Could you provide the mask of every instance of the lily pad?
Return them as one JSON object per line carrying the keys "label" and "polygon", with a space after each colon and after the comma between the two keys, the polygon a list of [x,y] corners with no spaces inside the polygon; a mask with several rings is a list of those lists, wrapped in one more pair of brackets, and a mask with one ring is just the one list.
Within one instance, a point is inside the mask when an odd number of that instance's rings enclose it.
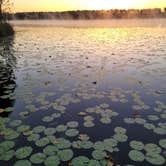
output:
{"label": "lily pad", "polygon": [[84,156],[80,156],[75,158],[72,160],[72,166],[87,166],[89,162],[89,159],[86,157]]}
{"label": "lily pad", "polygon": [[99,150],[94,150],[92,153],[93,158],[97,160],[101,160],[105,158],[107,154],[106,153],[106,152]]}
{"label": "lily pad", "polygon": [[129,153],[129,155],[130,159],[137,162],[140,162],[144,161],[145,157],[143,153],[139,151],[135,150],[131,150]]}
{"label": "lily pad", "polygon": [[37,140],[35,144],[37,145],[35,146],[42,147],[43,147],[50,143],[49,139],[45,137],[43,138],[42,138],[38,140]]}
{"label": "lily pad", "polygon": [[54,135],[56,133],[56,129],[54,128],[47,128],[44,130],[44,134],[47,135]]}
{"label": "lily pad", "polygon": [[33,134],[28,137],[27,138],[28,141],[35,141],[39,140],[40,136],[39,134]]}
{"label": "lily pad", "polygon": [[50,116],[46,116],[41,120],[44,122],[52,122],[54,119],[54,117]]}
{"label": "lily pad", "polygon": [[1,152],[7,151],[11,149],[15,146],[15,142],[11,141],[5,141],[1,143],[0,144],[0,149],[3,151]]}
{"label": "lily pad", "polygon": [[154,165],[163,165],[165,162],[165,158],[159,154],[156,154],[152,156],[148,155],[150,156],[146,156],[146,160],[150,163]]}
{"label": "lily pad", "polygon": [[26,146],[24,147],[23,147],[19,149],[15,152],[16,158],[21,159],[23,159],[27,157],[32,153],[33,149],[30,147]]}
{"label": "lily pad", "polygon": [[44,162],[45,166],[58,166],[60,164],[60,160],[59,160],[58,156],[57,156],[53,155],[55,156],[50,156],[47,158],[46,159]]}
{"label": "lily pad", "polygon": [[63,138],[59,138],[61,139],[57,139],[57,143],[56,143],[58,148],[61,149],[66,149],[71,147],[71,145],[70,141]]}
{"label": "lily pad", "polygon": [[162,148],[166,149],[166,139],[161,139],[159,142],[159,144]]}
{"label": "lily pad", "polygon": [[138,141],[131,141],[130,144],[131,147],[136,150],[143,150],[144,146],[144,144],[142,142]]}
{"label": "lily pad", "polygon": [[99,161],[95,160],[90,160],[88,166],[101,166]]}
{"label": "lily pad", "polygon": [[[103,151],[105,148],[105,146],[103,142],[99,141],[97,141],[96,143],[95,141],[94,147],[93,145],[94,149]],[[116,144],[117,144],[117,143],[116,142]]]}
{"label": "lily pad", "polygon": [[126,129],[121,127],[117,127],[114,129],[115,133],[121,134],[125,134],[126,133]]}
{"label": "lily pad", "polygon": [[58,125],[56,128],[57,133],[58,132],[62,132],[66,131],[67,127],[68,126],[62,125]]}
{"label": "lily pad", "polygon": [[158,145],[151,143],[147,144],[146,144],[144,148],[148,154],[152,154],[150,155],[161,153],[161,149]]}
{"label": "lily pad", "polygon": [[119,142],[126,142],[128,138],[127,135],[123,134],[116,134],[112,137],[115,139]]}
{"label": "lily pad", "polygon": [[77,124],[79,123],[75,121],[71,121],[67,123],[67,126],[70,128],[77,128],[79,124]]}
{"label": "lily pad", "polygon": [[53,145],[49,145],[43,149],[44,154],[51,156],[52,155],[56,155],[58,151],[58,150],[57,146]]}
{"label": "lily pad", "polygon": [[21,160],[17,161],[14,165],[15,166],[31,166],[32,165],[30,161],[26,160]]}
{"label": "lily pad", "polygon": [[39,133],[43,132],[45,130],[45,126],[35,126],[37,127],[33,128],[33,132],[38,134]]}
{"label": "lily pad", "polygon": [[20,124],[21,126],[22,121],[20,120],[15,120],[11,122],[10,121],[10,126],[15,127],[19,126]]}
{"label": "lily pad", "polygon": [[68,161],[72,159],[73,155],[73,151],[69,149],[65,150],[62,150],[58,152],[58,155],[61,161]]}
{"label": "lily pad", "polygon": [[46,155],[42,153],[35,153],[37,154],[33,154],[30,158],[30,161],[34,164],[39,164],[43,163],[46,158]]}
{"label": "lily pad", "polygon": [[7,140],[12,140],[18,138],[16,137],[20,137],[18,136],[21,134],[16,131],[12,131],[12,132],[4,136],[6,137],[3,137]]}
{"label": "lily pad", "polygon": [[107,117],[104,117],[100,119],[100,122],[104,124],[110,124],[111,123],[111,119]]}
{"label": "lily pad", "polygon": [[5,153],[0,154],[0,160],[8,161],[12,159],[15,153],[15,151],[14,150],[11,150],[7,151],[3,152]]}
{"label": "lily pad", "polygon": [[70,137],[74,137],[78,135],[79,133],[79,131],[75,129],[70,129],[65,132],[66,136]]}

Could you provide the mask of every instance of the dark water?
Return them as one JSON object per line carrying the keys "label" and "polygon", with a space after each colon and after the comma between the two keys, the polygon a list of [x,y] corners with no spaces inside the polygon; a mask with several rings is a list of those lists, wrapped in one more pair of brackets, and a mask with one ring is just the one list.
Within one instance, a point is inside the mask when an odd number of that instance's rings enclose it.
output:
{"label": "dark water", "polygon": [[[13,166],[19,160],[27,160],[32,161],[32,165],[42,165],[46,164],[46,156],[40,164],[35,164],[31,159],[32,155],[39,152],[43,154],[43,149],[48,145],[58,146],[59,143],[58,138],[64,138],[72,143],[79,140],[88,143],[83,136],[82,140],[79,135],[84,134],[89,135],[89,140],[92,145],[86,149],[84,145],[79,149],[72,146],[61,148],[58,150],[69,149],[73,150],[73,155],[64,163],[59,154],[56,154],[61,161],[58,165],[67,166],[72,164],[71,160],[79,156],[86,156],[90,160],[95,159],[98,164],[90,164],[95,166],[102,165],[100,160],[105,160],[106,164],[102,164],[109,166],[110,162],[108,158],[112,158],[115,165],[134,165],[138,166],[165,165],[166,147],[165,143],[166,127],[166,26],[151,26],[148,23],[147,26],[124,27],[114,28],[109,27],[105,28],[79,27],[57,27],[29,26],[15,27],[16,31],[16,36],[0,40],[0,112],[1,117],[0,126],[0,139],[2,143],[9,140],[15,143],[15,146],[6,150],[0,143],[0,165],[7,166]],[[27,138],[36,132],[32,129],[40,125],[56,130],[56,134],[49,134],[54,136],[54,140],[41,147],[35,144],[36,141],[29,142]],[[71,121],[75,121],[79,124],[76,128],[75,132],[80,132],[71,137],[65,132],[73,127],[68,127],[65,131],[59,132],[56,127],[61,124],[65,125]],[[18,157],[17,153],[19,148],[26,146],[32,147],[34,151],[25,157]],[[113,152],[108,152],[107,145],[103,141],[108,138],[112,138],[118,145],[112,146]],[[105,149],[97,148],[100,157],[96,157],[92,152],[96,149],[94,145],[99,140]],[[138,141],[144,145],[140,151],[131,145],[134,141]],[[16,120],[21,120],[22,123],[15,127],[10,123]],[[40,138],[46,138],[47,136],[44,132],[40,132]],[[48,122],[42,121],[45,116],[50,116]],[[51,119],[54,113],[58,113],[59,117]],[[21,125],[28,125],[28,127],[20,131]],[[87,121],[92,125],[88,126],[85,119],[93,119]],[[101,157],[103,150],[107,154]],[[7,155],[9,150],[12,150],[11,155]],[[153,144],[151,148],[147,148],[149,144]],[[165,25],[165,20],[162,20],[162,25]],[[133,155],[133,149],[138,154]],[[16,133],[17,137],[11,138]],[[79,115],[80,111],[85,114]],[[91,112],[86,109],[91,108]]]}

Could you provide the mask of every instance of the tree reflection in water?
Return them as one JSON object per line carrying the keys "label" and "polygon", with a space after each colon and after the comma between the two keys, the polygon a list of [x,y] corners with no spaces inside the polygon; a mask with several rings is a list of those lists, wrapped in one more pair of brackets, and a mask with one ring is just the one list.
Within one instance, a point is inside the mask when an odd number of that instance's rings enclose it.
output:
{"label": "tree reflection in water", "polygon": [[10,113],[10,111],[8,112],[5,111],[6,108],[10,108],[10,109],[14,106],[15,100],[14,92],[16,87],[15,77],[14,73],[14,69],[16,64],[16,58],[13,54],[13,47],[14,37],[8,37],[10,38],[6,38],[0,39],[0,109],[1,111],[0,116],[4,117],[8,117]]}

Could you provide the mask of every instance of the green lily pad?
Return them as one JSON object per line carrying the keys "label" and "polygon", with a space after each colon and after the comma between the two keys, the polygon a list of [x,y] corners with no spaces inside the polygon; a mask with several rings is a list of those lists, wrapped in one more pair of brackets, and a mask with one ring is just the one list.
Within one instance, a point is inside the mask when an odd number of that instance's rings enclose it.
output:
{"label": "green lily pad", "polygon": [[43,132],[45,130],[45,126],[37,126],[33,128],[33,133],[38,133],[36,134]]}
{"label": "green lily pad", "polygon": [[56,155],[58,151],[58,150],[57,146],[53,145],[49,145],[43,149],[44,154],[51,156],[52,155]]}
{"label": "green lily pad", "polygon": [[135,119],[131,118],[124,118],[124,122],[130,124],[134,124],[135,123]]}
{"label": "green lily pad", "polygon": [[41,120],[44,122],[52,122],[54,119],[54,117],[50,116],[46,116]]}
{"label": "green lily pad", "polygon": [[126,129],[121,127],[117,127],[114,129],[115,133],[120,134],[125,134],[126,133]]}
{"label": "green lily pad", "polygon": [[58,152],[58,155],[61,161],[68,161],[72,159],[73,155],[73,151],[69,149],[65,150],[63,150]]}
{"label": "green lily pad", "polygon": [[33,154],[30,158],[30,161],[34,164],[39,164],[43,163],[46,158],[46,155],[42,153],[35,153],[37,154]]}
{"label": "green lily pad", "polygon": [[135,122],[138,124],[145,124],[146,122],[146,120],[141,118],[135,118]]}
{"label": "green lily pad", "polygon": [[48,138],[44,137],[45,138],[42,138],[38,140],[37,140],[35,144],[37,145],[35,146],[42,147],[43,147],[50,143],[50,140]]}
{"label": "green lily pad", "polygon": [[107,117],[104,117],[100,119],[100,122],[104,124],[110,124],[111,123],[111,119]]}
{"label": "green lily pad", "polygon": [[149,123],[145,123],[144,126],[146,129],[150,130],[155,129],[155,126],[153,124]]}
{"label": "green lily pad", "polygon": [[44,162],[45,166],[58,166],[60,164],[60,160],[59,160],[58,156],[57,156],[53,155],[55,156],[50,156],[47,158],[46,159]]}
{"label": "green lily pad", "polygon": [[75,121],[71,121],[67,123],[67,126],[70,128],[77,128],[79,124],[77,124],[79,123]]}
{"label": "green lily pad", "polygon": [[144,148],[144,144],[142,142],[138,141],[131,141],[130,144],[131,147],[136,150],[143,150]]}
{"label": "green lily pad", "polygon": [[15,166],[31,166],[32,165],[30,161],[26,160],[21,160],[17,161],[14,165]]}
{"label": "green lily pad", "polygon": [[89,162],[89,159],[86,157],[84,156],[80,156],[75,158],[72,160],[72,166],[87,166]]}
{"label": "green lily pad", "polygon": [[155,154],[161,153],[161,149],[158,145],[151,143],[147,144],[146,144],[144,148],[147,153],[152,155]]}
{"label": "green lily pad", "polygon": [[131,160],[138,162],[143,162],[145,158],[144,154],[141,152],[136,150],[132,150],[129,152],[129,156]]}
{"label": "green lily pad", "polygon": [[101,166],[100,162],[96,160],[90,160],[88,166]]}
{"label": "green lily pad", "polygon": [[10,121],[10,126],[15,127],[19,126],[20,124],[21,126],[22,121],[20,120],[15,120],[11,122]]}
{"label": "green lily pad", "polygon": [[56,127],[56,131],[59,132],[63,132],[67,130],[67,126],[63,125],[59,125]]}
{"label": "green lily pad", "polygon": [[93,143],[90,141],[81,141],[80,143],[80,147],[84,149],[89,149],[93,147]]}
{"label": "green lily pad", "polygon": [[148,115],[148,119],[152,121],[156,121],[159,120],[159,117],[155,115]]}
{"label": "green lily pad", "polygon": [[119,142],[126,142],[128,138],[127,135],[123,134],[116,134],[112,137],[115,139]]}
{"label": "green lily pad", "polygon": [[15,153],[15,151],[13,150],[9,150],[11,151],[6,151],[0,154],[0,160],[8,161],[12,159]]}
{"label": "green lily pad", "polygon": [[30,135],[28,138],[27,136],[27,140],[31,142],[31,141],[35,141],[39,140],[40,136],[39,134],[34,134]]}
{"label": "green lily pad", "polygon": [[79,133],[79,131],[75,129],[70,129],[65,132],[66,136],[70,137],[74,137],[78,135]]}
{"label": "green lily pad", "polygon": [[47,128],[44,130],[44,134],[47,135],[54,135],[56,133],[56,129],[54,128]]}
{"label": "green lily pad", "polygon": [[105,158],[107,156],[106,152],[99,150],[94,150],[92,153],[93,158],[97,160],[101,160]]}
{"label": "green lily pad", "polygon": [[95,124],[91,121],[88,121],[84,122],[83,126],[84,124],[84,127],[90,128],[95,126]]}
{"label": "green lily pad", "polygon": [[33,149],[30,147],[26,146],[24,147],[23,147],[19,149],[15,152],[16,158],[21,159],[23,159],[27,157],[32,153]]}
{"label": "green lily pad", "polygon": [[60,149],[66,149],[71,147],[71,145],[70,141],[63,138],[59,138],[61,139],[57,139],[57,147]]}
{"label": "green lily pad", "polygon": [[117,146],[118,143],[116,139],[110,138],[109,139],[105,139],[104,142],[105,149],[106,147],[107,149],[110,148]]}
{"label": "green lily pad", "polygon": [[156,154],[152,156],[148,155],[150,156],[146,156],[146,160],[151,164],[156,165],[163,165],[165,162],[165,158],[159,154]]}
{"label": "green lily pad", "polygon": [[30,129],[30,126],[26,125],[22,125],[18,127],[17,130],[19,132],[24,132]]}
{"label": "green lily pad", "polygon": [[166,139],[161,139],[159,142],[159,144],[162,148],[166,149]]}
{"label": "green lily pad", "polygon": [[[99,141],[97,141],[96,143],[95,141],[94,147],[93,145],[94,149],[103,151],[105,148],[105,146],[103,142]],[[117,143],[116,142],[116,144],[117,144]]]}
{"label": "green lily pad", "polygon": [[154,132],[159,135],[165,135],[166,134],[166,130],[162,128],[157,127],[153,129]]}
{"label": "green lily pad", "polygon": [[0,149],[3,151],[1,152],[7,151],[11,149],[15,146],[15,142],[11,141],[5,141],[1,143],[0,144]]}
{"label": "green lily pad", "polygon": [[19,137],[20,133],[19,133],[16,131],[12,131],[12,132],[4,136],[6,137],[3,137],[7,140],[11,140],[15,139]]}

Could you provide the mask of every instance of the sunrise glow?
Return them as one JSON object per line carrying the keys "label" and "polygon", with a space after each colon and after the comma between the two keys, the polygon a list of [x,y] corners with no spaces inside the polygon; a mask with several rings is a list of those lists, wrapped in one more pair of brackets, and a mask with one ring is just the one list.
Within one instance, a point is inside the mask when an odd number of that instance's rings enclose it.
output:
{"label": "sunrise glow", "polygon": [[166,7],[166,0],[115,0],[89,0],[34,0],[30,0],[26,1],[20,0],[15,0],[14,5],[14,10],[15,12],[32,11],[59,11],[78,10],[89,10],[108,9],[120,9],[139,8],[137,9],[144,8],[162,8]]}

